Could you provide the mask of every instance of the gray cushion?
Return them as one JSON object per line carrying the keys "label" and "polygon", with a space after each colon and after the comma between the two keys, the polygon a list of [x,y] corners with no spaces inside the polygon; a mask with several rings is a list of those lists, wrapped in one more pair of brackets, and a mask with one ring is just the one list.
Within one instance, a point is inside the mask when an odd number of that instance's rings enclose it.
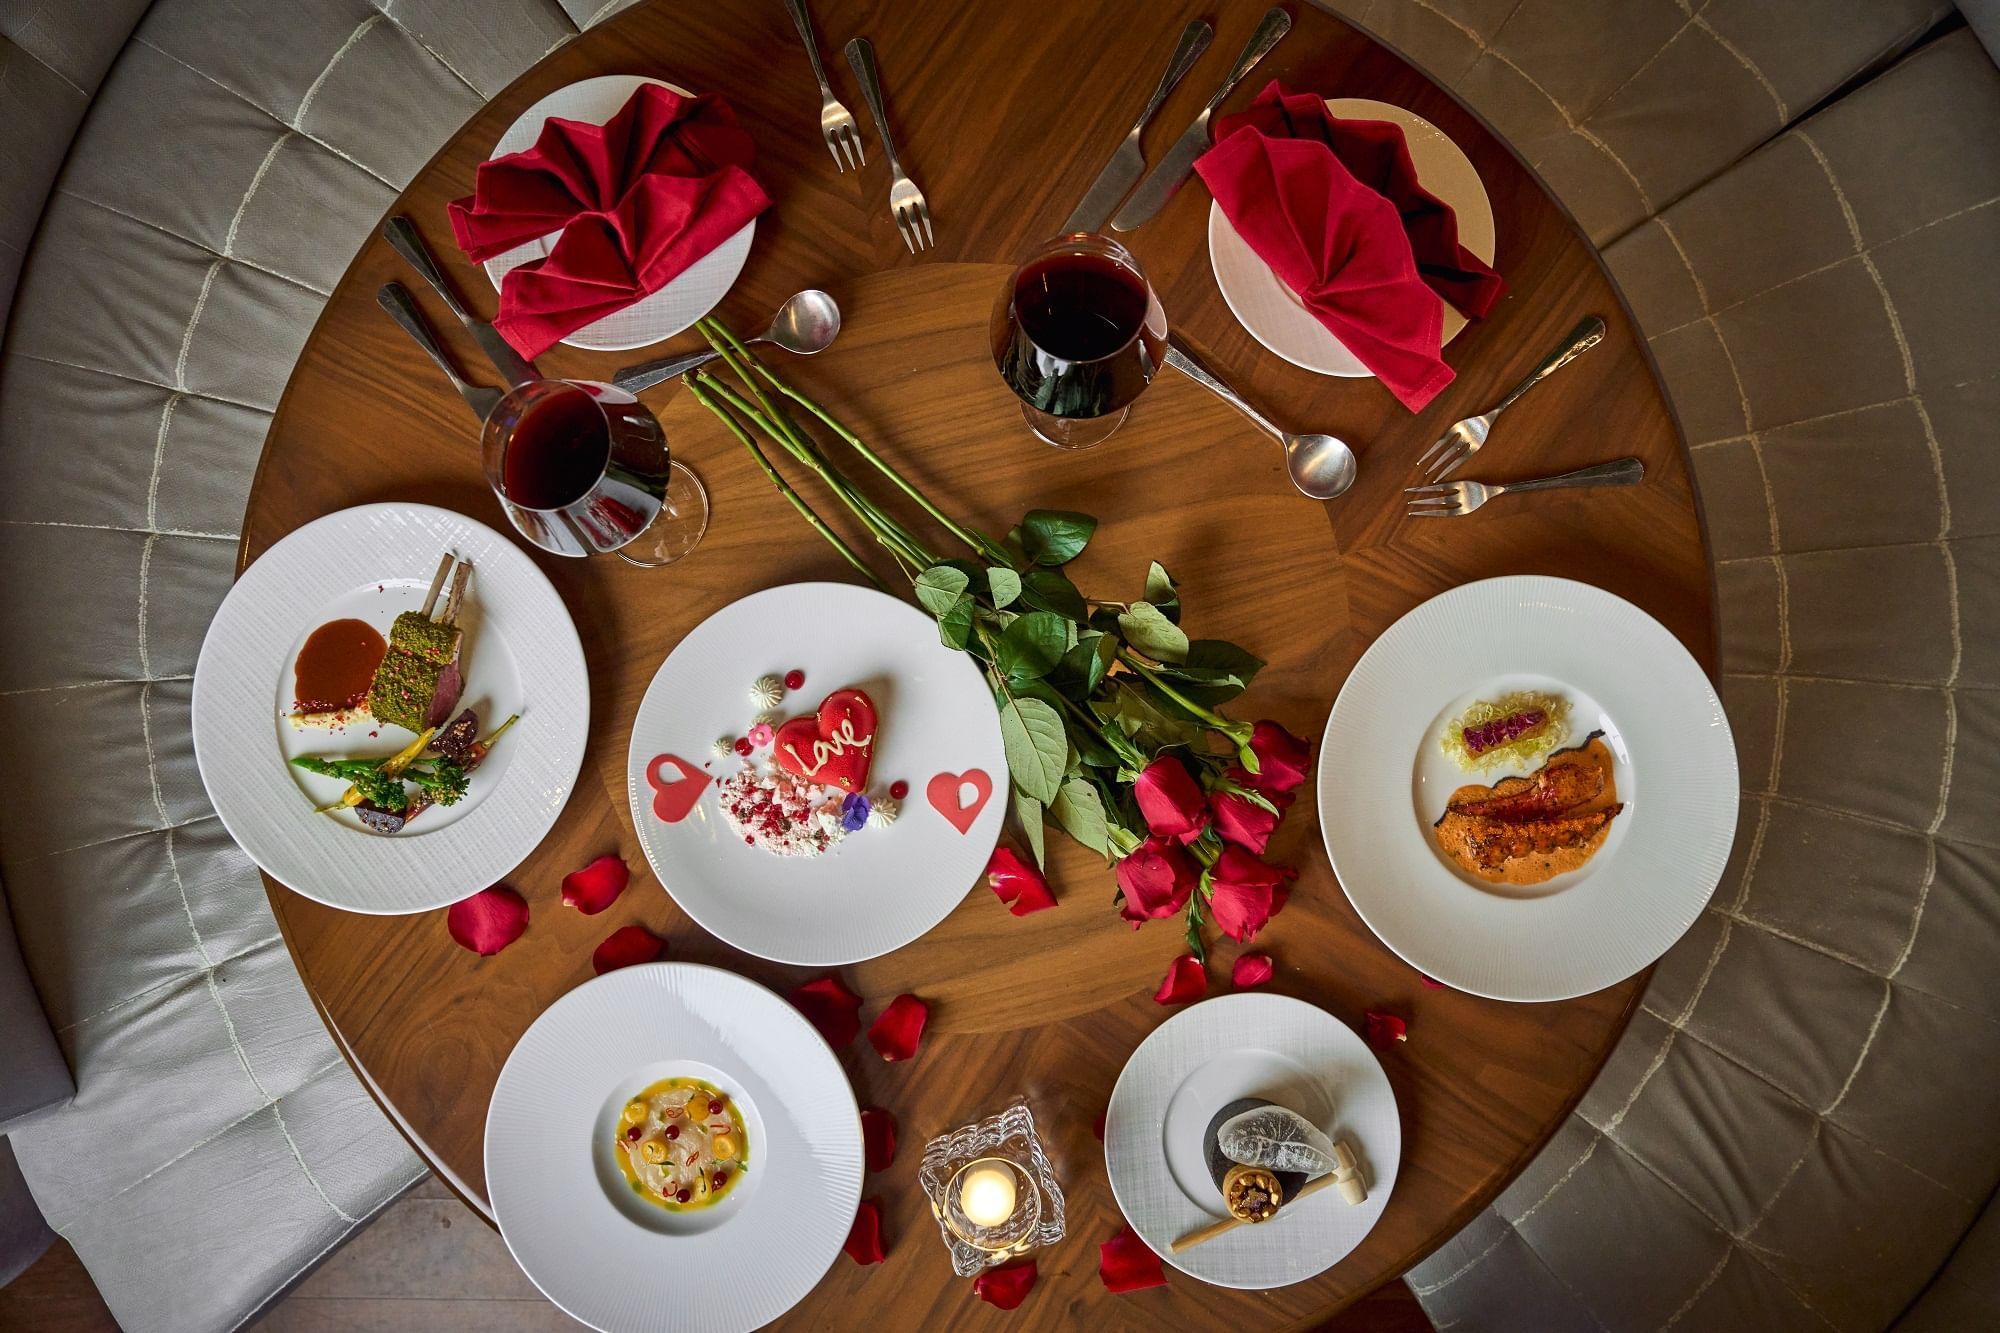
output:
{"label": "gray cushion", "polygon": [[9,914],[4,888],[0,888],[0,1068],[7,1072],[0,1084],[0,1137],[66,1102],[74,1090],[71,1077],[22,961]]}

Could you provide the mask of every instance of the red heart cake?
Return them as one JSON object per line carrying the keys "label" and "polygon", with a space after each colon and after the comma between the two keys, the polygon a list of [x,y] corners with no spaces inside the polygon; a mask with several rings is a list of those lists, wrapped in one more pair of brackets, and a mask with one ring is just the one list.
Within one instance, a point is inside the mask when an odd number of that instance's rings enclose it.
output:
{"label": "red heart cake", "polygon": [[774,760],[780,768],[806,780],[852,792],[865,791],[878,728],[875,706],[865,692],[849,688],[834,691],[825,698],[814,716],[791,719],[778,728],[773,741]]}

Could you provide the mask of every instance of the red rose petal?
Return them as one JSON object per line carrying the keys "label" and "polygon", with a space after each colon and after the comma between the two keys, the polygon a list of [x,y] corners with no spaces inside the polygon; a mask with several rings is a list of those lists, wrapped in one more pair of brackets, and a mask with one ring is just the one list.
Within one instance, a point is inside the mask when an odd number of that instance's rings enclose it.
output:
{"label": "red rose petal", "polygon": [[1037,1264],[1033,1258],[1013,1261],[985,1271],[975,1279],[974,1292],[982,1300],[1002,1310],[1013,1310],[1023,1302],[1034,1286],[1037,1278]]}
{"label": "red rose petal", "polygon": [[842,1248],[845,1254],[857,1264],[865,1266],[880,1263],[885,1257],[882,1235],[880,1210],[877,1200],[865,1198],[859,1206],[856,1217]]}
{"label": "red rose petal", "polygon": [[988,884],[1014,916],[1021,916],[1056,906],[1056,902],[1045,877],[1032,863],[1026,861],[1010,848],[997,847],[984,871]]}
{"label": "red rose petal", "polygon": [[644,927],[636,924],[623,927],[613,933],[597,946],[592,955],[593,970],[598,975],[624,967],[656,961],[665,951],[667,944]]}
{"label": "red rose petal", "polygon": [[1423,985],[1428,988],[1437,989],[1448,989],[1445,984],[1425,974],[1419,973],[1420,979]]}
{"label": "red rose petal", "polygon": [[1107,1290],[1117,1294],[1163,1285],[1166,1281],[1159,1258],[1127,1224],[1122,1226],[1112,1238],[1100,1245],[1100,1278]]}
{"label": "red rose petal", "polygon": [[898,1061],[910,1058],[916,1054],[928,1014],[928,1006],[915,996],[906,993],[896,997],[868,1029],[868,1038],[885,1061]]}
{"label": "red rose petal", "polygon": [[453,905],[447,911],[447,928],[453,940],[463,947],[483,956],[496,954],[524,933],[529,919],[529,907],[519,893],[504,884],[497,884]]}
{"label": "red rose petal", "polygon": [[864,1143],[865,1170],[872,1173],[886,1170],[892,1163],[896,1149],[896,1125],[892,1113],[881,1107],[867,1107],[860,1112]]}
{"label": "red rose petal", "polygon": [[851,1042],[861,1029],[858,1014],[861,1000],[843,985],[837,976],[830,974],[800,985],[789,994],[790,1002],[804,1014],[830,1045],[839,1048]]}
{"label": "red rose petal", "polygon": [[599,913],[612,904],[627,885],[630,875],[629,869],[621,858],[614,854],[605,854],[583,868],[566,876],[562,882],[562,902],[588,915]]}
{"label": "red rose petal", "polygon": [[1177,958],[1172,962],[1161,985],[1153,997],[1157,1003],[1164,1005],[1186,1003],[1200,998],[1206,993],[1207,979],[1203,965],[1191,953]]}
{"label": "red rose petal", "polygon": [[1398,1042],[1407,1041],[1407,1022],[1402,1017],[1382,1011],[1369,1010],[1364,1012],[1364,1033],[1367,1043],[1376,1050],[1387,1050],[1393,1048]]}
{"label": "red rose petal", "polygon": [[1273,960],[1265,953],[1241,955],[1234,965],[1232,972],[1232,985],[1239,990],[1263,985],[1270,981],[1275,971]]}
{"label": "red rose petal", "polygon": [[1092,1129],[1095,1138],[1101,1143],[1104,1139],[1107,1115],[1107,1111],[1100,1111],[1094,1119]]}

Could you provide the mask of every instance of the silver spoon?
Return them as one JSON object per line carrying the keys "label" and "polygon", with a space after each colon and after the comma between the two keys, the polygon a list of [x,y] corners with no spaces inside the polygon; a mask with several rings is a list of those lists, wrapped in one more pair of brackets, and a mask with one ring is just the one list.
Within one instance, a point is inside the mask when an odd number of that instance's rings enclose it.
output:
{"label": "silver spoon", "polygon": [[[764,333],[748,341],[750,345],[767,343],[797,355],[808,356],[821,352],[833,343],[841,328],[841,313],[835,300],[823,290],[809,289],[792,295],[781,305]],[[635,394],[716,359],[721,354],[708,349],[624,368],[614,374],[611,382],[618,388]]]}
{"label": "silver spoon", "polygon": [[1357,474],[1357,463],[1349,447],[1337,438],[1323,434],[1292,434],[1275,426],[1237,392],[1178,345],[1170,342],[1164,358],[1166,364],[1206,387],[1283,445],[1289,476],[1296,489],[1311,499],[1326,500],[1338,497],[1351,487]]}

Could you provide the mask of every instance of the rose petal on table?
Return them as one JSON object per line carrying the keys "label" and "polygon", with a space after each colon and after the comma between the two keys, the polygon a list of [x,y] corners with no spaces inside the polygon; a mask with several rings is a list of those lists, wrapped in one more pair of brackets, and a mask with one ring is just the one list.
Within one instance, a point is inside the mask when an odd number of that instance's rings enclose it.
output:
{"label": "rose petal on table", "polygon": [[906,993],[896,997],[868,1029],[868,1039],[882,1057],[890,1062],[908,1059],[916,1054],[928,1014],[928,1006],[914,995]]}
{"label": "rose petal on table", "polygon": [[870,1107],[861,1110],[860,1115],[864,1141],[864,1154],[866,1170],[871,1173],[884,1171],[892,1164],[896,1149],[896,1124],[892,1113],[882,1107]]}
{"label": "rose petal on table", "polygon": [[988,1269],[975,1278],[974,1293],[982,1300],[1002,1310],[1013,1310],[1023,1302],[1034,1286],[1038,1275],[1036,1261],[1032,1258],[1025,1258]]}
{"label": "rose petal on table", "polygon": [[848,1236],[842,1247],[847,1256],[857,1264],[865,1266],[882,1262],[885,1256],[879,1205],[876,1199],[864,1199],[860,1204]]}
{"label": "rose petal on table", "polygon": [[586,915],[594,915],[606,909],[616,900],[628,883],[630,872],[623,859],[613,853],[597,858],[583,868],[563,877],[561,899],[564,905],[574,907]]}
{"label": "rose petal on table", "polygon": [[634,924],[620,928],[599,944],[592,954],[593,971],[598,975],[629,966],[655,961],[666,951],[667,943],[642,926]]}
{"label": "rose petal on table", "polygon": [[519,893],[504,884],[496,884],[448,908],[446,922],[451,938],[461,946],[483,956],[496,954],[524,933],[529,919],[529,907]]}
{"label": "rose petal on table", "polygon": [[997,847],[984,871],[989,887],[1016,917],[1057,906],[1049,885],[1041,871],[1010,848]]}
{"label": "rose petal on table", "polygon": [[1104,1139],[1108,1109],[1100,1111],[1094,1119],[1092,1129],[1095,1138],[1101,1143]]}
{"label": "rose petal on table", "polygon": [[1162,983],[1153,998],[1161,1005],[1182,1004],[1201,998],[1205,993],[1208,982],[1203,964],[1190,953],[1177,958],[1172,962]]}
{"label": "rose petal on table", "polygon": [[1100,1244],[1100,1278],[1108,1291],[1118,1294],[1166,1284],[1159,1257],[1139,1237],[1127,1223],[1109,1240]]}
{"label": "rose petal on table", "polygon": [[1274,975],[1274,962],[1267,954],[1258,953],[1239,956],[1232,969],[1232,986],[1237,989],[1253,988],[1268,983]]}
{"label": "rose petal on table", "polygon": [[1364,1012],[1364,1033],[1367,1043],[1376,1050],[1389,1050],[1398,1043],[1407,1040],[1407,1022],[1403,1017],[1383,1011],[1369,1010]]}
{"label": "rose petal on table", "polygon": [[789,1000],[813,1025],[832,1047],[840,1048],[851,1042],[860,1031],[859,1011],[861,998],[849,991],[836,975],[828,974],[800,985],[789,994]]}
{"label": "rose petal on table", "polygon": [[1445,984],[1425,974],[1419,973],[1420,980],[1425,987],[1433,989],[1449,989]]}

